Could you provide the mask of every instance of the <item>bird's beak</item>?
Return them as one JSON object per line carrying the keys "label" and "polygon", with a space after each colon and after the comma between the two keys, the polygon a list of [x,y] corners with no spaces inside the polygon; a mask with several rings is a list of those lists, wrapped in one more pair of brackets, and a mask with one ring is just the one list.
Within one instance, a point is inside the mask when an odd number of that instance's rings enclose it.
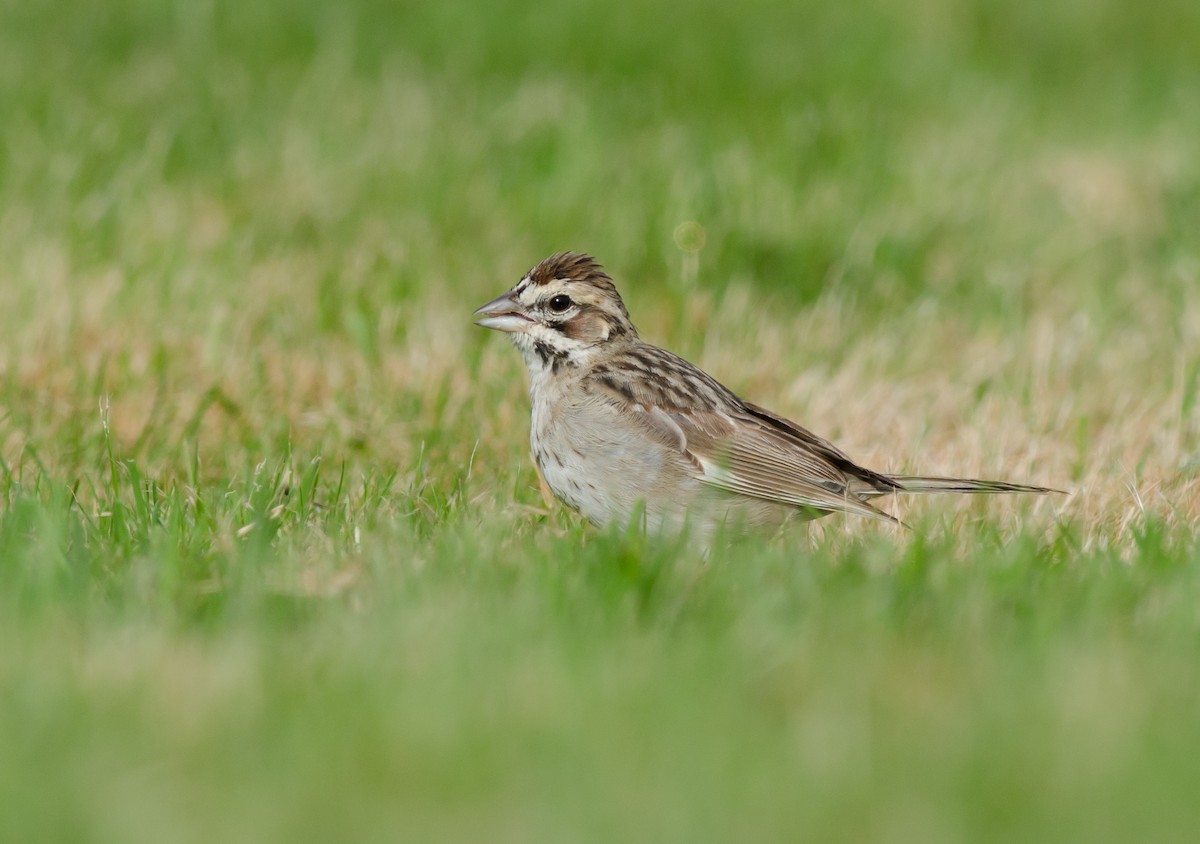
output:
{"label": "bird's beak", "polygon": [[512,297],[511,293],[507,293],[489,302],[475,310],[476,324],[480,326],[505,332],[524,332],[534,321],[526,313],[522,305]]}

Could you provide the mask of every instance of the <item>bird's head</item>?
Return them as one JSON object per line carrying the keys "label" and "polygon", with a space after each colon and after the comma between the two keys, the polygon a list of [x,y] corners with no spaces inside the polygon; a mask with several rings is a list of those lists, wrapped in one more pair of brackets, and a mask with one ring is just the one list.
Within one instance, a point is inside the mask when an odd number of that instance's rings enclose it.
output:
{"label": "bird's head", "polygon": [[530,368],[581,364],[605,344],[638,338],[623,302],[612,281],[595,259],[587,255],[574,253],[559,253],[543,260],[522,277],[511,290],[477,309],[474,314],[478,325],[508,333],[513,342],[523,353]]}

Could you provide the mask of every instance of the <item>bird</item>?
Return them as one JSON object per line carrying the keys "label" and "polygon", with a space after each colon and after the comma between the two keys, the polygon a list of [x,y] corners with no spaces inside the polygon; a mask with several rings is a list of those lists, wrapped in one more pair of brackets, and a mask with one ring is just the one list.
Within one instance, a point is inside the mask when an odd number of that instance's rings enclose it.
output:
{"label": "bird", "polygon": [[559,252],[537,263],[509,291],[474,310],[476,325],[506,333],[521,354],[528,372],[531,409],[530,446],[541,477],[556,497],[598,527],[636,522],[655,532],[690,530],[709,537],[722,528],[775,530],[788,522],[839,513],[904,524],[872,502],[883,496],[910,493],[1051,493],[1055,489],[1016,483],[963,478],[888,474],[861,466],[832,443],[779,414],[745,400],[684,358],[642,340],[611,277],[594,257],[583,253]]}

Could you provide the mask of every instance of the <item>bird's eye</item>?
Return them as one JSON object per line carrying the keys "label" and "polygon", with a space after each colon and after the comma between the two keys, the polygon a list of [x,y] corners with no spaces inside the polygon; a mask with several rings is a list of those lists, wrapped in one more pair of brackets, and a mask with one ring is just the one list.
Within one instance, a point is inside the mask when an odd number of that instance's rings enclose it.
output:
{"label": "bird's eye", "polygon": [[557,313],[561,313],[567,310],[571,305],[571,299],[565,294],[558,294],[551,298],[548,303],[551,310]]}

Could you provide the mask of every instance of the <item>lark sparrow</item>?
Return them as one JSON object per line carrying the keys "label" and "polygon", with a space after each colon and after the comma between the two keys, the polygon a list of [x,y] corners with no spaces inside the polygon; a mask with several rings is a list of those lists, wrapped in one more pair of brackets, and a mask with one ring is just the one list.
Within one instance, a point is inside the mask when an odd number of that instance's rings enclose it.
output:
{"label": "lark sparrow", "polygon": [[882,474],[858,465],[837,447],[791,421],[744,400],[686,360],[641,340],[610,277],[591,256],[561,252],[537,264],[508,292],[474,311],[478,325],[507,333],[524,357],[530,378],[532,453],[545,481],[557,497],[598,525],[639,518],[651,529],[677,529],[685,525],[706,535],[724,523],[774,528],[790,517],[807,519],[838,511],[896,522],[896,518],[871,504],[872,498],[895,493],[1048,493],[1048,488],[995,481]]}

